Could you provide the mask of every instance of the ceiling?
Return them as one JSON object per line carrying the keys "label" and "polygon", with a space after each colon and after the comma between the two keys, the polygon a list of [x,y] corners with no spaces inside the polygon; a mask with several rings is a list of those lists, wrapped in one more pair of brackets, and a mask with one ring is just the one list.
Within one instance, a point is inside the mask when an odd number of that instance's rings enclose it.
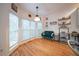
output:
{"label": "ceiling", "polygon": [[23,9],[28,10],[34,14],[36,14],[36,6],[39,6],[38,12],[40,16],[48,16],[52,15],[54,17],[61,17],[66,15],[70,12],[76,7],[73,7],[77,4],[75,3],[21,3],[20,5]]}

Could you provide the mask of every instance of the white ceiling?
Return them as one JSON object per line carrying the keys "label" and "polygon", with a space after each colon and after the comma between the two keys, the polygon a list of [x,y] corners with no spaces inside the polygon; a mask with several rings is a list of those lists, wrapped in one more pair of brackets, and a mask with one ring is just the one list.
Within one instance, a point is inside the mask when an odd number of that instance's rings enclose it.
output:
{"label": "white ceiling", "polygon": [[75,8],[74,5],[75,7],[76,3],[21,3],[20,5],[23,9],[28,10],[34,14],[36,14],[36,6],[39,6],[38,12],[40,16],[48,16],[53,15],[53,17],[59,17],[63,16],[67,14]]}

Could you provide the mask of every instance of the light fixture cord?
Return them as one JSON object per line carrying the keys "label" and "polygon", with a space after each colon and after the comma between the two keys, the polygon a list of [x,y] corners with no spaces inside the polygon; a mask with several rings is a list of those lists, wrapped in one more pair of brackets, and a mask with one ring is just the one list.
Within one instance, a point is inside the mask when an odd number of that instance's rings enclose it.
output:
{"label": "light fixture cord", "polygon": [[37,16],[38,14],[38,6],[36,6]]}

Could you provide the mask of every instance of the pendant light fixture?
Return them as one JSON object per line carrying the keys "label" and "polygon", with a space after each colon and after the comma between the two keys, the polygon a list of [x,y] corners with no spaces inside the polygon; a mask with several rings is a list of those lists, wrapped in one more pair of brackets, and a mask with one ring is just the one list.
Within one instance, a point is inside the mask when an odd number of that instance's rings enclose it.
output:
{"label": "pendant light fixture", "polygon": [[40,21],[40,18],[38,14],[38,8],[40,7],[36,6],[36,11],[37,13],[34,19],[34,21]]}

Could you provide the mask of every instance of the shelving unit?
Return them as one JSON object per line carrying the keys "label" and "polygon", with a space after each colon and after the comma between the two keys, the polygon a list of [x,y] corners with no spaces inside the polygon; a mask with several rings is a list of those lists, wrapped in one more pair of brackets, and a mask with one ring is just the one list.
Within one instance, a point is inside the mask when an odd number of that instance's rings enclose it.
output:
{"label": "shelving unit", "polygon": [[70,39],[69,36],[69,29],[63,22],[62,26],[59,27],[59,41],[61,41],[61,39],[69,40]]}

